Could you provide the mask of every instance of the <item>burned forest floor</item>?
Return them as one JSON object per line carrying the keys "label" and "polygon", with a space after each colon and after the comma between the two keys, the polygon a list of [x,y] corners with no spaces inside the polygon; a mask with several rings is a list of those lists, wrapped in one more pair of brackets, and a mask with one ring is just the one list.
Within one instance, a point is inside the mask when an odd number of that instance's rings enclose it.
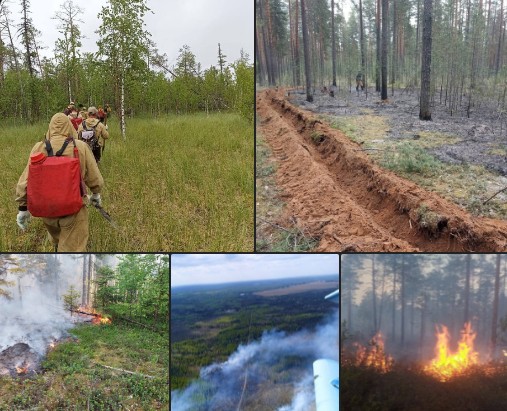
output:
{"label": "burned forest floor", "polygon": [[120,323],[98,326],[86,324],[75,327],[70,332],[73,337],[57,344],[54,348],[49,349],[41,365],[41,370],[33,375],[15,377],[0,377],[0,410],[115,410],[119,409],[142,410],[166,410],[169,406],[168,373],[169,363],[168,336],[143,328]]}
{"label": "burned forest floor", "polygon": [[475,410],[498,410],[507,409],[507,369],[504,365],[493,368],[478,368],[465,375],[454,378],[446,382],[441,382],[417,369],[417,367],[407,368],[398,367],[386,373],[380,373],[371,368],[352,366],[341,366],[341,405],[343,409],[361,411],[373,410],[380,411],[396,410],[401,411],[452,411]]}
{"label": "burned forest floor", "polygon": [[395,90],[383,104],[376,93],[340,92],[335,98],[316,90],[313,103],[306,102],[303,90],[262,90],[257,93],[257,250],[262,251],[277,251],[277,245],[291,233],[298,233],[299,238],[290,237],[287,248],[291,250],[304,241],[308,249],[329,251],[504,251],[507,245],[507,191],[488,199],[507,185],[507,128],[502,113],[498,111],[496,101],[480,101],[473,107],[468,118],[466,109],[451,113],[436,94],[432,110],[432,121],[419,121],[418,93],[410,90]]}

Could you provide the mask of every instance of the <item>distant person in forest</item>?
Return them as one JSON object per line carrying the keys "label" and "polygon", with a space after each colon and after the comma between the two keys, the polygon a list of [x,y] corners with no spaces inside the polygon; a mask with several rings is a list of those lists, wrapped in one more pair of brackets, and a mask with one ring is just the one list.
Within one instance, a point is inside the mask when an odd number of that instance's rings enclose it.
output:
{"label": "distant person in forest", "polygon": [[356,77],[356,91],[359,91],[359,88],[361,88],[361,90],[364,90],[364,77],[361,71],[359,71]]}
{"label": "distant person in forest", "polygon": [[79,139],[85,141],[91,148],[98,165],[100,162],[105,145],[105,141],[109,136],[107,129],[97,118],[98,110],[94,106],[88,108],[87,113],[87,118],[79,125],[78,132]]}
{"label": "distant person in forest", "polygon": [[68,116],[75,108],[75,104],[74,102],[70,102],[66,109],[64,110],[64,114]]}
{"label": "distant person in forest", "polygon": [[83,120],[81,119],[83,118],[79,118],[78,115],[77,109],[74,108],[68,116],[70,120],[76,131],[77,131],[79,126]]}
{"label": "distant person in forest", "polygon": [[105,124],[105,120],[106,114],[104,110],[100,104],[98,107],[98,111],[97,116],[98,120],[103,124]]}
{"label": "distant person in forest", "polygon": [[[27,228],[31,215],[27,208],[29,204],[34,205],[34,200],[27,199],[27,188],[30,177],[29,172],[30,163],[43,161],[48,152],[48,148],[56,154],[61,151],[61,157],[74,157],[74,149],[76,149],[79,160],[81,181],[91,190],[92,194],[88,199],[85,186],[80,190],[81,200],[77,203],[78,211],[73,214],[69,214],[56,217],[41,217],[57,252],[85,252],[89,236],[88,213],[86,206],[88,202],[95,206],[101,206],[101,191],[104,184],[103,178],[99,170],[91,152],[85,143],[77,140],[77,133],[68,117],[63,113],[57,113],[52,117],[44,141],[36,143],[32,149],[29,161],[18,181],[16,189],[16,201],[18,205],[18,214],[16,220],[19,227],[23,230]],[[43,182],[44,191],[51,192],[57,189],[60,193],[61,181],[53,182]],[[66,187],[62,187],[65,193],[71,191]],[[41,186],[35,192],[41,192]],[[77,184],[80,184],[78,176]]]}
{"label": "distant person in forest", "polygon": [[87,111],[83,104],[79,104],[79,112],[78,117],[83,119],[84,121],[87,117]]}

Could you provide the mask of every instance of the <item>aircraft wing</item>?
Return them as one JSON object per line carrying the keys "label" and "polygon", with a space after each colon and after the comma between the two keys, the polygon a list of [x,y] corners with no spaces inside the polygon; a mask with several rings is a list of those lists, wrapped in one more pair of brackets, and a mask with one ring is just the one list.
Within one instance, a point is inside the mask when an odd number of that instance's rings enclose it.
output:
{"label": "aircraft wing", "polygon": [[339,289],[325,296],[325,299],[338,299],[339,295]]}
{"label": "aircraft wing", "polygon": [[339,385],[338,381],[339,371],[339,365],[337,361],[328,359],[319,359],[313,363],[316,406],[317,411],[339,411]]}

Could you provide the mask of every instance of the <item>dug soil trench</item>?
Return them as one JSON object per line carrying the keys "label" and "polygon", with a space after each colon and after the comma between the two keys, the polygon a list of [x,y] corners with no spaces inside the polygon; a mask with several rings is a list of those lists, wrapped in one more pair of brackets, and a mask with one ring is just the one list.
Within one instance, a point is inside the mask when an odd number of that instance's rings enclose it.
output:
{"label": "dug soil trench", "polygon": [[433,252],[482,252],[505,251],[507,246],[507,222],[473,216],[458,206],[425,189],[378,166],[362,151],[361,145],[351,141],[341,132],[323,123],[311,114],[294,106],[286,100],[284,91],[267,90],[257,93],[257,114],[260,122],[259,131],[263,138],[269,145],[277,161],[276,179],[286,203],[285,213],[320,241],[316,251],[341,252],[395,252],[410,251]]}

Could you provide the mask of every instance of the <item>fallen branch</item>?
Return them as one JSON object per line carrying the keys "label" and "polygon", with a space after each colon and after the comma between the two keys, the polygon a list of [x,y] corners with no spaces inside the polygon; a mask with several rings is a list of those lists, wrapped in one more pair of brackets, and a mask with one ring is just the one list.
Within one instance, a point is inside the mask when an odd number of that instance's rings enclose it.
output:
{"label": "fallen branch", "polygon": [[284,227],[283,227],[276,223],[271,222],[262,218],[258,216],[256,217],[263,222],[273,226],[274,227],[285,231],[292,234],[293,232],[290,230]]}
{"label": "fallen branch", "polygon": [[502,192],[506,190],[507,190],[507,187],[506,187],[502,188],[502,189],[498,191],[482,203],[483,205],[485,204]]}
{"label": "fallen branch", "polygon": [[105,368],[117,371],[134,375],[137,375],[148,378],[154,378],[156,377],[136,372],[130,371],[122,369],[109,366],[98,363],[95,363],[95,364]]}

